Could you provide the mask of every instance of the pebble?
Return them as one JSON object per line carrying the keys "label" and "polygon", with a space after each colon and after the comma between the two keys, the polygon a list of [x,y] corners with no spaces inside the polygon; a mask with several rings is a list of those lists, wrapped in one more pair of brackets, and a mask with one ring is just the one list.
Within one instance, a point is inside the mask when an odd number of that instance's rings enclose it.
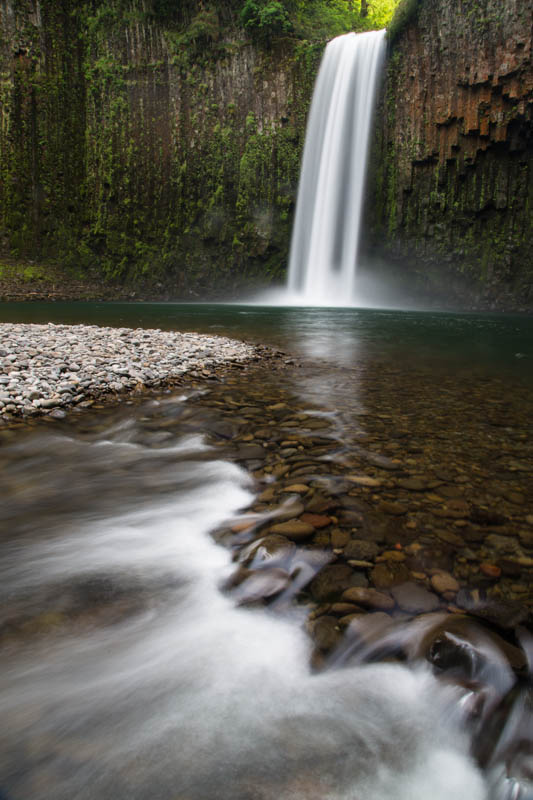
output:
{"label": "pebble", "polygon": [[368,541],[361,539],[350,540],[344,549],[344,554],[347,559],[353,559],[359,561],[369,561],[378,555],[379,549],[378,545],[374,542]]}
{"label": "pebble", "polygon": [[393,609],[395,605],[395,601],[390,596],[371,588],[357,587],[347,589],[342,593],[342,601],[353,603],[367,607],[380,609],[384,611]]}
{"label": "pebble", "polygon": [[311,524],[297,520],[292,520],[275,524],[269,528],[269,532],[273,534],[278,534],[286,537],[294,541],[300,541],[308,538],[315,532],[315,528]]}
{"label": "pebble", "polygon": [[301,520],[310,524],[316,529],[320,529],[326,527],[331,524],[331,518],[327,516],[323,515],[316,514],[310,513],[305,513],[301,515]]}
{"label": "pebble", "polygon": [[412,582],[407,582],[401,585],[392,587],[391,592],[399,607],[403,610],[413,613],[427,613],[436,610],[439,606],[439,600],[436,595],[422,587]]}
{"label": "pebble", "polygon": [[378,479],[363,475],[346,475],[347,479],[359,486],[374,488],[380,487],[382,485],[382,481]]}
{"label": "pebble", "polygon": [[0,351],[10,355],[0,357],[0,420],[51,412],[50,417],[63,418],[64,409],[87,400],[87,395],[128,392],[139,386],[155,386],[194,370],[205,370],[231,362],[238,362],[253,358],[257,352],[254,347],[223,337],[155,330],[101,327],[92,325],[20,324],[0,323]]}
{"label": "pebble", "polygon": [[378,510],[384,513],[395,516],[400,516],[406,514],[408,510],[407,506],[403,505],[404,504],[388,501],[384,501],[379,504]]}
{"label": "pebble", "polygon": [[[318,602],[325,602],[338,599],[340,593],[346,590],[358,589],[366,586],[368,582],[362,574],[354,572],[348,565],[338,564],[325,566],[315,577],[309,587],[310,593],[314,600]],[[342,601],[348,600],[343,596]]]}
{"label": "pebble", "polygon": [[289,493],[306,494],[309,490],[309,486],[302,484],[293,484],[286,487],[281,492]]}
{"label": "pebble", "polygon": [[438,572],[431,577],[431,586],[438,594],[444,594],[448,592],[456,593],[460,590],[460,586],[456,579],[449,573],[443,572]]}
{"label": "pebble", "polygon": [[336,617],[325,615],[319,617],[310,624],[310,631],[317,647],[324,652],[328,652],[334,649],[340,641],[341,635],[338,626],[338,621]]}
{"label": "pebble", "polygon": [[[304,511],[304,507],[302,503],[295,501],[281,507],[274,512],[277,522],[280,523],[291,520],[302,515]],[[302,520],[304,521],[312,524],[311,520]]]}
{"label": "pebble", "polygon": [[479,568],[482,573],[488,577],[492,578],[496,578],[500,577],[501,573],[501,568],[497,565],[489,563],[483,562],[485,563],[481,563]]}

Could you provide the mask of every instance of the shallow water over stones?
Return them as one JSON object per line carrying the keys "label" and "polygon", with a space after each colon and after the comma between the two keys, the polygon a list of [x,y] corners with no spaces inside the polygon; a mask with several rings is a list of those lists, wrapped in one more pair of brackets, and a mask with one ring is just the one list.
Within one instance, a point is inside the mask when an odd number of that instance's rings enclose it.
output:
{"label": "shallow water over stones", "polygon": [[[259,363],[228,367],[211,380],[199,376],[117,408],[103,408],[0,432],[3,615],[0,629],[9,671],[24,664],[29,683],[13,678],[2,706],[18,734],[0,768],[0,786],[11,797],[145,797],[150,784],[152,797],[211,797],[216,774],[228,779],[227,797],[314,797],[313,775],[301,760],[278,780],[250,757],[247,765],[236,763],[234,781],[217,761],[206,784],[195,773],[181,785],[165,760],[158,768],[174,776],[169,783],[124,766],[120,775],[106,762],[99,795],[78,789],[76,775],[97,773],[104,757],[93,732],[106,728],[105,715],[81,724],[87,709],[76,693],[70,694],[82,717],[74,745],[66,745],[62,728],[77,725],[42,702],[29,666],[37,653],[62,646],[78,654],[79,636],[122,638],[137,625],[149,650],[160,651],[150,634],[156,620],[179,608],[198,577],[183,551],[181,572],[174,562],[175,531],[152,555],[140,532],[150,526],[134,514],[157,518],[159,508],[206,505],[204,526],[231,552],[232,565],[219,575],[220,602],[239,607],[239,623],[248,618],[261,630],[263,615],[277,625],[288,619],[300,649],[299,629],[311,642],[296,670],[300,686],[322,697],[322,684],[308,685],[301,664],[310,663],[316,677],[343,674],[366,662],[425,663],[445,683],[459,692],[447,706],[460,709],[478,760],[486,768],[494,797],[508,798],[530,779],[531,724],[527,630],[532,628],[533,512],[532,395],[526,384],[505,382],[499,376],[439,373],[418,361],[406,367],[385,358],[348,367],[279,354]],[[100,550],[98,531],[117,515],[134,515],[114,548]],[[246,470],[229,476],[231,486],[245,486],[229,502],[220,488],[217,464],[230,462]],[[324,788],[315,796],[351,797],[324,767]],[[12,693],[22,686],[35,700],[17,710]],[[78,529],[93,531],[97,546],[77,535]],[[327,693],[344,693],[335,676]],[[412,778],[405,797],[417,797]],[[281,698],[289,690],[274,677]],[[385,672],[381,692],[392,691]],[[266,692],[275,694],[269,675]]]}

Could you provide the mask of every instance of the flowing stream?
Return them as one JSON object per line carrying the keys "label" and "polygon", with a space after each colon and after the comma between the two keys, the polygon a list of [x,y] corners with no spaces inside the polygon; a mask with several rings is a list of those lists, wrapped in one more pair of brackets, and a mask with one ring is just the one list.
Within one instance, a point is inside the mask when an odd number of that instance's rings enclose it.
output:
{"label": "flowing stream", "polygon": [[[307,583],[322,570],[321,552],[332,556],[327,537],[291,552],[292,566],[263,568],[247,520],[260,525],[274,512],[256,494],[278,486],[261,456],[292,465],[291,479],[308,482],[311,501],[328,490],[340,524],[356,503],[369,533],[380,529],[404,543],[418,542],[440,566],[481,547],[493,528],[436,521],[436,538],[431,537],[434,500],[415,495],[408,519],[424,521],[423,530],[391,522],[367,488],[356,497],[343,487],[347,473],[385,476],[382,491],[389,492],[390,457],[402,463],[398,475],[446,473],[467,500],[506,512],[510,538],[529,530],[526,517],[531,514],[531,393],[528,383],[533,336],[530,319],[516,317],[258,309],[250,307],[55,305],[1,307],[0,315],[136,325],[205,329],[270,342],[288,351],[280,360],[222,376],[222,381],[191,380],[188,388],[160,391],[122,405],[73,414],[69,419],[2,433],[0,488],[2,618],[0,797],[4,800],[81,799],[145,800],[372,798],[376,800],[527,798],[531,748],[530,690],[506,660],[520,657],[517,649],[480,622],[470,635],[455,631],[443,643],[458,643],[469,672],[438,669],[424,657],[397,658],[398,642],[413,636],[409,613],[394,611],[396,627],[385,636],[366,636],[371,657],[354,654],[355,639],[345,639],[317,669],[309,629]],[[524,609],[530,601],[518,585],[527,582],[530,566],[501,578],[498,598],[516,591]],[[429,615],[411,648],[421,652],[443,619]],[[493,584],[472,568],[463,585],[481,593]],[[253,581],[228,591],[237,565],[251,569]],[[501,481],[506,493],[526,493],[525,503],[517,506],[496,494]],[[438,538],[441,528],[457,531],[448,543]],[[266,576],[273,603],[256,584]],[[382,619],[370,614],[370,625],[379,631]],[[245,525],[228,526],[244,512]]]}

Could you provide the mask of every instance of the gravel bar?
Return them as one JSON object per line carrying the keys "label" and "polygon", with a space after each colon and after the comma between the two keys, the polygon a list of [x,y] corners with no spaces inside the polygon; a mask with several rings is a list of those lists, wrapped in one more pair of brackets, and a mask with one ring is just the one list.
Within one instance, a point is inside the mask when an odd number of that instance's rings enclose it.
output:
{"label": "gravel bar", "polygon": [[15,418],[48,414],[58,418],[65,416],[67,408],[74,406],[89,407],[97,397],[110,394],[119,394],[145,387],[157,386],[187,373],[204,371],[233,362],[243,361],[256,357],[257,348],[225,337],[142,329],[101,327],[93,325],[21,324],[2,323],[0,327],[0,420],[7,422]]}

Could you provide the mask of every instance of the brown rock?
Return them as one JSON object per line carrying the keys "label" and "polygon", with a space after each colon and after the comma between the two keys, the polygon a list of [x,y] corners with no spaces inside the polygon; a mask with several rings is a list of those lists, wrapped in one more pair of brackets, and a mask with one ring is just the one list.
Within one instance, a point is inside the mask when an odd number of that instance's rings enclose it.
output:
{"label": "brown rock", "polygon": [[372,488],[377,488],[382,485],[382,481],[378,479],[369,476],[363,475],[348,475],[347,478],[352,482],[360,486]]}
{"label": "brown rock", "polygon": [[330,499],[318,493],[316,493],[306,504],[305,508],[306,512],[312,513],[321,514],[331,508],[334,504]]}
{"label": "brown rock", "polygon": [[438,572],[431,577],[431,584],[433,589],[439,594],[452,593],[458,593],[460,586],[456,579],[449,573],[443,572]]}
{"label": "brown rock", "polygon": [[464,538],[457,534],[451,531],[443,530],[437,530],[435,532],[439,539],[450,544],[460,548],[466,545]]}
{"label": "brown rock", "polygon": [[299,541],[307,539],[313,534],[315,530],[313,526],[309,524],[296,519],[276,524],[270,527],[269,533],[282,535],[294,541]]}
{"label": "brown rock", "polygon": [[276,494],[276,490],[272,487],[268,487],[259,495],[258,500],[263,503],[267,503],[271,502],[274,498]]}
{"label": "brown rock", "polygon": [[399,586],[396,586],[391,589],[391,593],[398,604],[400,608],[411,613],[427,613],[436,610],[439,606],[439,600],[437,596],[426,589],[412,582],[407,582]]}
{"label": "brown rock", "polygon": [[292,484],[280,490],[285,493],[291,493],[304,494],[308,492],[310,487],[304,484],[300,484],[296,483],[297,484]]}
{"label": "brown rock", "polygon": [[518,505],[523,505],[526,501],[525,497],[522,493],[511,491],[513,492],[508,492],[505,496],[506,499],[511,502]]}
{"label": "brown rock", "polygon": [[364,519],[362,514],[354,510],[342,509],[338,514],[339,521],[343,524],[348,525],[355,528],[362,526]]}
{"label": "brown rock", "polygon": [[410,572],[404,563],[398,562],[382,562],[375,566],[370,575],[371,583],[378,588],[387,588],[404,583],[410,579]]}
{"label": "brown rock", "polygon": [[310,594],[315,601],[320,602],[334,601],[339,599],[342,593],[347,589],[351,587],[360,587],[367,586],[368,582],[364,576],[360,573],[354,572],[348,565],[340,564],[332,564],[325,567],[318,573],[312,581],[309,587]]}
{"label": "brown rock", "polygon": [[399,550],[389,550],[385,551],[378,556],[376,560],[377,562],[388,561],[393,561],[400,562],[406,560],[406,555]]}
{"label": "brown rock", "polygon": [[250,518],[246,519],[243,519],[236,522],[231,525],[231,531],[234,533],[238,533],[243,532],[252,528],[256,525],[258,521],[257,518]]}
{"label": "brown rock", "polygon": [[238,449],[236,455],[236,460],[250,460],[263,459],[266,457],[267,451],[260,445],[251,444],[249,445],[241,445]]}
{"label": "brown rock", "polygon": [[376,608],[382,610],[391,610],[395,604],[393,599],[388,595],[371,588],[364,588],[357,587],[353,588],[349,588],[342,593],[342,601],[351,602],[365,607]]}
{"label": "brown rock", "polygon": [[476,524],[480,525],[495,526],[503,525],[508,520],[505,516],[497,512],[482,508],[474,507],[470,514],[470,520]]}
{"label": "brown rock", "polygon": [[334,549],[340,549],[346,546],[350,540],[350,535],[349,531],[336,528],[331,531],[331,544]]}
{"label": "brown rock", "polygon": [[461,498],[463,494],[463,490],[458,486],[440,486],[438,492],[443,497],[452,499],[457,498]]}
{"label": "brown rock", "polygon": [[304,511],[304,507],[302,503],[298,501],[294,501],[278,508],[274,510],[276,522],[282,522],[290,520],[300,516]]}
{"label": "brown rock", "polygon": [[324,615],[318,618],[309,624],[310,633],[317,647],[324,652],[328,652],[336,647],[342,637],[338,627],[338,619],[332,616]]}
{"label": "brown rock", "polygon": [[353,539],[348,542],[344,549],[344,554],[347,559],[352,559],[366,561],[375,557],[379,552],[379,546],[374,542],[368,541],[361,539]]}
{"label": "brown rock", "polygon": [[331,524],[331,518],[327,516],[323,515],[316,514],[310,513],[304,513],[301,517],[302,521],[310,524],[316,529],[323,528]]}
{"label": "brown rock", "polygon": [[398,485],[402,488],[412,491],[424,491],[429,488],[428,482],[420,478],[414,478],[400,479],[398,481]]}
{"label": "brown rock", "polygon": [[349,614],[357,613],[363,611],[360,607],[356,605],[351,603],[342,602],[338,602],[332,604],[330,608],[330,613],[339,616],[345,616]]}
{"label": "brown rock", "polygon": [[500,577],[502,571],[500,567],[494,564],[484,562],[479,565],[480,571],[486,576],[495,579]]}
{"label": "brown rock", "polygon": [[346,632],[346,636],[356,636],[369,644],[376,642],[384,633],[394,625],[394,621],[388,614],[383,611],[375,611],[364,614],[352,614],[349,626]]}
{"label": "brown rock", "polygon": [[408,510],[408,507],[400,503],[393,502],[389,501],[383,501],[379,504],[378,509],[380,512],[395,516],[400,516],[406,514]]}
{"label": "brown rock", "polygon": [[529,548],[533,548],[533,531],[527,531],[519,531],[518,534],[521,543],[524,547]]}

